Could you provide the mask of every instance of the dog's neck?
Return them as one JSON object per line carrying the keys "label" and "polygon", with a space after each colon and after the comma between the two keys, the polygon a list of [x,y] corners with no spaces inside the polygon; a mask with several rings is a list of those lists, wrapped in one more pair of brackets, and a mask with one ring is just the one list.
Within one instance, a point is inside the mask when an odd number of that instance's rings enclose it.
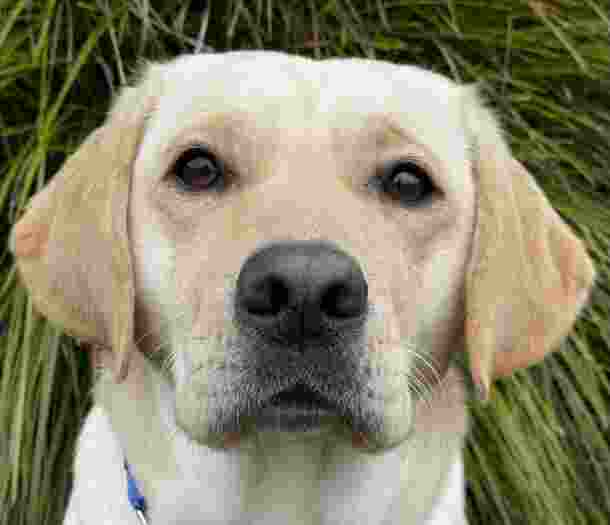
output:
{"label": "dog's neck", "polygon": [[215,450],[195,443],[174,425],[173,391],[160,372],[136,351],[127,381],[116,385],[109,374],[102,374],[96,385],[96,400],[105,410],[122,449],[147,500],[151,524],[192,523],[280,524],[375,524],[422,523],[432,507],[452,465],[459,456],[462,439],[466,427],[462,385],[457,373],[451,368],[433,398],[416,409],[414,438],[391,450],[376,454],[365,453],[329,435],[299,439],[287,434],[261,434],[257,439],[245,440],[233,449]]}

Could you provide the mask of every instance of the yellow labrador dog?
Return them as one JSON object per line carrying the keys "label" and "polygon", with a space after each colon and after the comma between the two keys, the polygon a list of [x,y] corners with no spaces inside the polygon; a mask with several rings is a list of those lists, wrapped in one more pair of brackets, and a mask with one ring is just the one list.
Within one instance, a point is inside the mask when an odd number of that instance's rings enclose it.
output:
{"label": "yellow labrador dog", "polygon": [[222,54],[184,56],[165,64],[148,64],[134,87],[124,88],[105,123],[93,133],[33,201],[12,232],[11,245],[21,275],[39,311],[70,333],[100,348],[102,367],[95,388],[95,404],[79,436],[74,484],[65,524],[207,524],[442,525],[465,524],[461,448],[467,428],[464,376],[453,358],[466,351],[472,380],[482,398],[487,397],[493,379],[539,360],[566,335],[588,296],[595,275],[583,245],[556,214],[526,169],[512,157],[493,116],[472,89],[416,67],[359,59],[317,61],[275,52],[234,52]]}

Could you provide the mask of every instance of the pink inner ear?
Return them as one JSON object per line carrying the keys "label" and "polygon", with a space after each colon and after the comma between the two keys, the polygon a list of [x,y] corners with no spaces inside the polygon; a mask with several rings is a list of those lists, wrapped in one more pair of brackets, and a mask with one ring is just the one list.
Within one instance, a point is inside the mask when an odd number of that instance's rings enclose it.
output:
{"label": "pink inner ear", "polygon": [[13,237],[13,252],[16,257],[39,257],[43,255],[47,245],[49,229],[47,225],[35,225],[19,222],[14,226]]}

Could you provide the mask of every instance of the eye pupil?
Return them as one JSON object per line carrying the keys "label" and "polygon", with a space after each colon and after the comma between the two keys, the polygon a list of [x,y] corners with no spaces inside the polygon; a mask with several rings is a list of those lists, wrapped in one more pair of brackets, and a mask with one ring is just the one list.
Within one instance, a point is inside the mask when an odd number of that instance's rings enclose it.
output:
{"label": "eye pupil", "polygon": [[420,189],[421,183],[420,179],[411,173],[404,171],[400,171],[393,176],[392,184],[400,189],[406,189],[412,191],[416,191]]}
{"label": "eye pupil", "polygon": [[402,161],[392,166],[385,178],[384,188],[386,192],[398,199],[405,204],[414,204],[422,201],[432,193],[434,188],[427,174],[415,163]]}
{"label": "eye pupil", "polygon": [[213,187],[220,183],[223,173],[221,166],[214,156],[204,148],[200,147],[196,147],[188,150],[179,158],[175,165],[174,171],[175,177],[181,186],[190,191],[199,191],[208,189]]}
{"label": "eye pupil", "polygon": [[189,178],[187,179],[192,182],[197,182],[197,185],[209,186],[218,175],[218,171],[213,163],[208,158],[202,157],[196,157],[185,164],[182,174],[183,179]]}

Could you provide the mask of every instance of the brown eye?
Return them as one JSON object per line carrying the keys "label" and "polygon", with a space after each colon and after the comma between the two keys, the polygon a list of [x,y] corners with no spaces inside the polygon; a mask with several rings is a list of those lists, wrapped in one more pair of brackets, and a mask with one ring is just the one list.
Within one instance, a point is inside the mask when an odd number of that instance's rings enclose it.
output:
{"label": "brown eye", "polygon": [[413,205],[422,203],[432,196],[436,189],[430,178],[427,174],[419,165],[412,161],[400,161],[390,164],[381,176],[381,184],[384,191],[401,202],[406,205]]}
{"label": "brown eye", "polygon": [[225,175],[223,166],[209,150],[202,146],[194,146],[183,153],[176,162],[172,171],[173,176],[183,190],[194,192],[205,191],[215,188],[222,189],[225,182]]}

